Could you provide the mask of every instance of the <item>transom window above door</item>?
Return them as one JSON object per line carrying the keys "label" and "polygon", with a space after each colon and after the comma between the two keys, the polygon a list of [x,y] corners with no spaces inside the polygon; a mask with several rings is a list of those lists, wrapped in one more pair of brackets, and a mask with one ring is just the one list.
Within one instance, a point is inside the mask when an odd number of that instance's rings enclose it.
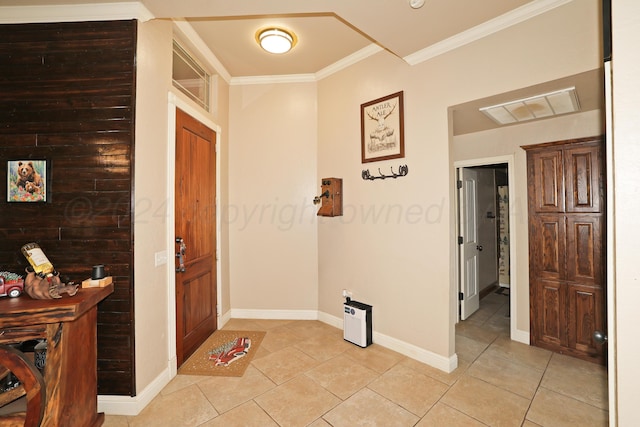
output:
{"label": "transom window above door", "polygon": [[173,84],[181,91],[207,111],[209,111],[210,105],[210,74],[183,48],[174,40],[173,45],[173,55],[172,76]]}

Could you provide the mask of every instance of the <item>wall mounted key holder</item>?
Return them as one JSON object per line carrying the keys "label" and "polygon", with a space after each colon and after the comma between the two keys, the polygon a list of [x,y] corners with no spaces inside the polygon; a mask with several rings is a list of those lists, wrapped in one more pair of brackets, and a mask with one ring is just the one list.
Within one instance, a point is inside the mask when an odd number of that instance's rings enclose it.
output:
{"label": "wall mounted key holder", "polygon": [[371,180],[391,178],[395,179],[396,178],[406,176],[408,173],[408,165],[400,165],[398,173],[395,173],[391,167],[391,175],[386,175],[381,172],[379,167],[378,170],[379,175],[376,176],[371,174],[368,169],[362,171],[362,178],[365,180]]}

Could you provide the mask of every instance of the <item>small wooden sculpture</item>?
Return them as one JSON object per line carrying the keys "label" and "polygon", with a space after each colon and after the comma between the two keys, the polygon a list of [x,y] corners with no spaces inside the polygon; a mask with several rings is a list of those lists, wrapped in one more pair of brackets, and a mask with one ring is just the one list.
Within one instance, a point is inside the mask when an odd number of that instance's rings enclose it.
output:
{"label": "small wooden sculpture", "polygon": [[51,299],[62,298],[61,294],[67,293],[70,297],[76,294],[78,289],[78,285],[72,283],[66,284],[62,283],[58,274],[46,277],[37,276],[34,271],[27,268],[27,275],[25,279],[24,291],[32,298],[37,299]]}

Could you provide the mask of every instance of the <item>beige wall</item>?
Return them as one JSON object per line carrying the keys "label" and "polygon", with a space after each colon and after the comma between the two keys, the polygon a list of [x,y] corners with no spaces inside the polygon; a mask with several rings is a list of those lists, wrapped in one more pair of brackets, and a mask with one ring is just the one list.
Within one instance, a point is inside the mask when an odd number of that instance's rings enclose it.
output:
{"label": "beige wall", "polygon": [[[449,274],[448,264],[449,244],[447,134],[446,105],[438,105],[444,89],[436,82],[438,76],[422,79],[423,66],[411,67],[384,51],[320,82],[319,87],[319,177],[332,176],[343,178],[344,217],[323,219],[319,225],[319,311],[341,318],[342,289],[352,290],[353,298],[373,306],[373,325],[375,332],[442,356],[449,357]],[[360,104],[401,90],[404,92],[406,158],[390,161],[361,164]],[[408,165],[409,175],[393,180],[364,181],[361,177],[362,169],[368,169],[376,176],[379,167],[386,174],[404,164]]]}
{"label": "beige wall", "polygon": [[616,375],[618,404],[617,408],[618,426],[640,425],[640,415],[637,409],[640,395],[640,343],[638,329],[638,302],[640,298],[640,280],[637,244],[640,234],[637,215],[640,210],[640,169],[637,164],[640,157],[640,123],[637,112],[640,95],[640,58],[638,54],[638,41],[640,37],[640,3],[635,0],[612,0],[613,40],[612,62],[613,78],[613,155],[615,181],[614,186],[615,207],[614,216],[614,265],[616,318],[617,333],[610,345],[615,345],[617,352],[617,370]]}
{"label": "beige wall", "polygon": [[[600,64],[599,35],[599,1],[591,0],[570,3],[538,17],[413,67],[383,52],[321,81],[319,85],[319,176],[335,176],[344,178],[345,217],[338,219],[328,219],[319,223],[319,310],[340,317],[341,289],[347,288],[353,291],[354,298],[374,305],[374,329],[378,332],[406,342],[441,356],[451,356],[454,351],[452,320],[455,316],[456,304],[453,283],[452,159],[449,153],[449,127],[447,111],[448,106],[597,68]],[[359,104],[404,89],[405,99],[405,159],[364,165],[360,163]],[[365,182],[360,177],[361,169],[368,168],[387,170],[400,164],[409,165],[409,176],[395,180]],[[362,213],[372,209],[382,212],[393,207],[395,214],[377,221],[363,218]]]}
{"label": "beige wall", "polygon": [[161,178],[167,173],[167,93],[171,85],[171,70],[172,36],[171,23],[164,21],[152,21],[138,24],[135,159],[135,179],[134,259],[136,381],[136,388],[138,393],[165,370],[169,359],[168,334],[167,268],[171,263],[155,267],[154,254],[166,249],[166,206],[168,191],[165,179]]}
{"label": "beige wall", "polygon": [[320,192],[317,179],[317,108],[315,83],[279,84],[230,86],[230,127],[228,204],[222,207],[223,224],[229,229],[230,295],[233,316],[258,317],[265,314],[260,310],[281,310],[280,316],[294,317],[296,312],[317,310],[317,241],[316,208],[312,202],[314,196]]}
{"label": "beige wall", "polygon": [[[216,97],[216,108],[214,112],[213,120],[222,127],[220,134],[220,145],[217,152],[219,169],[218,174],[218,209],[229,205],[229,110],[230,86],[220,77],[216,77],[216,84],[214,90]],[[230,277],[230,254],[229,249],[230,245],[229,230],[228,226],[224,221],[220,220],[220,229],[217,237],[220,250],[219,258],[220,278],[220,283],[218,283],[221,293],[221,299],[217,302],[220,306],[220,315],[229,312],[231,308],[230,291],[231,282]]]}

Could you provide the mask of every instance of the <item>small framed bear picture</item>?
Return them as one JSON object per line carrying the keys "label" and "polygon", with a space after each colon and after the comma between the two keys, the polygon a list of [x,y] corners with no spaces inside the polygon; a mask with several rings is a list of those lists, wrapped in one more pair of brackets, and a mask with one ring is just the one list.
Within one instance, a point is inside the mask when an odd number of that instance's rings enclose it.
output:
{"label": "small framed bear picture", "polygon": [[36,160],[28,159],[26,160],[9,160],[7,163],[7,202],[48,202],[50,197],[48,189],[48,178],[50,175],[48,160]]}

